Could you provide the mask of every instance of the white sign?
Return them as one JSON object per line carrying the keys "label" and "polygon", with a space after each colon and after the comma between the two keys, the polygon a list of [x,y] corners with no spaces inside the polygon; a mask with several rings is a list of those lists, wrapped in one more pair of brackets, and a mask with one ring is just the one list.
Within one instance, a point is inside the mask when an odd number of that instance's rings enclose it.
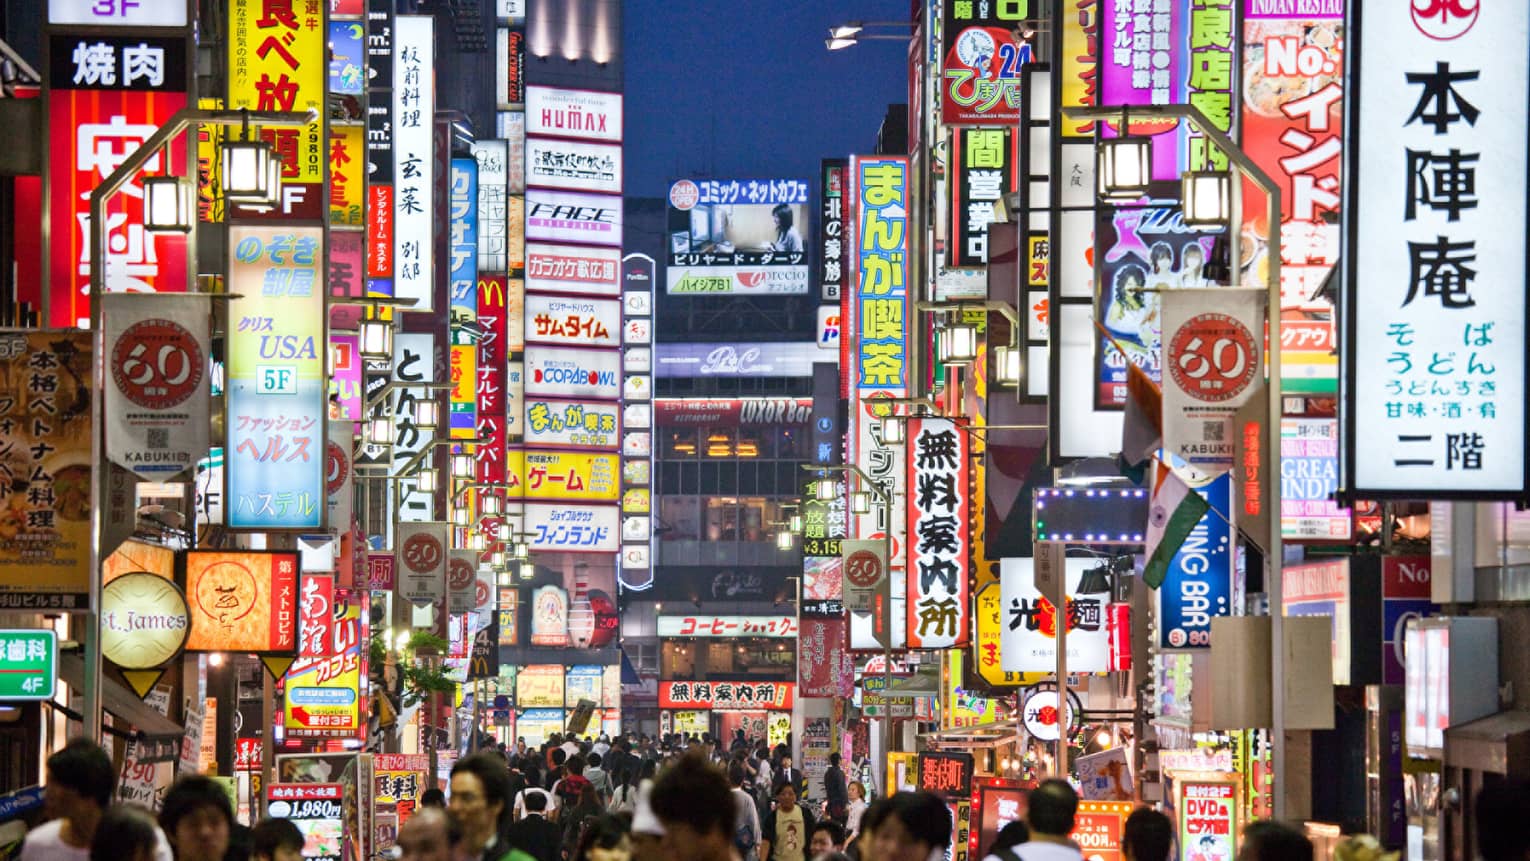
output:
{"label": "white sign", "polygon": [[[1001,669],[1006,672],[1055,673],[1057,617],[1051,602],[1035,588],[1032,558],[1003,558],[1001,562]],[[1110,595],[1102,594],[1077,595],[1069,594],[1067,601],[1071,608],[1067,615],[1070,619],[1066,637],[1068,670],[1072,673],[1106,672],[1109,651],[1107,607]],[[1067,584],[1077,584],[1086,570],[1101,564],[1101,560],[1068,558],[1062,574]]]}
{"label": "white sign", "polygon": [[617,141],[622,140],[623,118],[623,94],[533,86],[529,86],[526,95],[526,130],[528,134],[592,140]]}
{"label": "white sign", "polygon": [[675,616],[658,616],[658,637],[693,637],[697,638],[732,637],[793,638],[799,633],[798,620],[793,616],[749,616],[696,614]]}
{"label": "white sign", "polygon": [[509,192],[512,196],[525,194],[524,176],[525,172],[525,115],[523,111],[503,112],[498,112],[496,127],[499,138],[506,140],[508,145],[508,178]]}
{"label": "white sign", "polygon": [[623,174],[622,146],[617,145],[528,137],[526,144],[526,182],[528,186],[600,192],[618,194],[622,192]]}
{"label": "white sign", "polygon": [[529,400],[532,396],[545,396],[587,398],[615,400],[620,396],[622,377],[620,369],[621,352],[612,351],[550,347],[528,347],[525,354],[525,370],[524,391]]}
{"label": "white sign", "polygon": [[440,603],[446,596],[448,557],[448,524],[442,522],[410,523],[401,522],[396,525],[394,547],[396,559],[396,587],[399,596],[415,605],[426,606]]}
{"label": "white sign", "polygon": [[[394,436],[391,450],[393,469],[399,472],[430,443],[433,433],[419,429],[413,424],[417,401],[437,396],[433,391],[403,383],[434,383],[435,346],[433,333],[416,333],[396,334],[394,341],[393,377],[398,386],[382,400],[376,410],[394,423]],[[411,475],[388,483],[396,519],[400,521],[423,522],[435,519],[433,495],[418,491],[418,477]],[[385,457],[389,449],[365,446],[363,455],[376,451]]]}
{"label": "white sign", "polygon": [[1234,414],[1257,391],[1264,376],[1262,349],[1266,295],[1264,290],[1209,288],[1166,290],[1159,293],[1163,356],[1162,383],[1163,447],[1198,471],[1211,476],[1232,468],[1234,461]]}
{"label": "white sign", "polygon": [[472,152],[478,165],[478,267],[480,272],[495,273],[508,271],[508,235],[507,218],[509,175],[509,154],[507,140],[483,140],[472,143]]}
{"label": "white sign", "polygon": [[734,377],[811,377],[813,363],[825,360],[823,354],[807,342],[771,342],[767,343],[722,344],[678,343],[658,345],[656,353],[656,375],[660,377],[684,377],[691,378],[705,376]]}
{"label": "white sign", "polygon": [[55,26],[72,25],[107,27],[184,27],[187,23],[187,6],[184,0],[48,0],[48,23]]}
{"label": "white sign", "polygon": [[524,19],[526,14],[526,5],[525,0],[496,0],[496,17],[500,19],[512,20],[512,21]]}
{"label": "white sign", "polygon": [[[1342,254],[1346,268],[1344,361],[1350,385],[1345,386],[1349,489],[1361,499],[1379,495],[1437,498],[1446,493],[1519,496],[1526,486],[1525,412],[1527,112],[1526,56],[1530,56],[1530,6],[1522,2],[1435,3],[1426,15],[1416,3],[1367,6],[1353,85],[1360,89],[1345,104],[1355,136],[1345,143],[1353,161],[1345,180],[1348,207],[1363,199],[1366,217],[1356,218]],[[1297,184],[1296,207],[1303,205],[1302,185]]]}
{"label": "white sign", "polygon": [[614,403],[577,401],[534,397],[525,399],[524,442],[529,445],[581,448],[616,449],[620,444],[621,422],[618,415],[618,405]]}
{"label": "white sign", "polygon": [[605,299],[553,296],[531,293],[525,295],[524,326],[525,341],[529,344],[541,343],[573,347],[618,347],[621,343],[621,302],[616,299]]}
{"label": "white sign", "polygon": [[434,20],[431,16],[399,15],[394,18],[393,94],[394,220],[394,294],[397,298],[417,300],[410,311],[431,311],[434,293],[433,242],[435,173],[436,161],[433,154],[435,98],[434,89]]}
{"label": "white sign", "polygon": [[821,350],[838,351],[841,337],[840,310],[838,305],[820,305],[817,312],[816,343]]}
{"label": "white sign", "polygon": [[530,549],[539,551],[597,552],[618,553],[620,530],[619,507],[533,503],[528,503],[524,507],[525,528],[530,534]]}
{"label": "white sign", "polygon": [[666,289],[670,295],[807,295],[810,291],[810,272],[807,266],[738,267],[734,266],[671,266],[666,269]]}
{"label": "white sign", "polygon": [[209,366],[210,309],[204,297],[164,294],[111,294],[103,297],[105,336],[109,382],[105,390],[106,420],[106,452],[108,459],[146,479],[167,479],[191,467],[208,452]]}
{"label": "white sign", "polygon": [[621,251],[617,248],[561,245],[531,242],[525,245],[525,290],[530,291],[541,291],[609,296],[619,295],[622,290],[620,275]]}
{"label": "white sign", "polygon": [[[1027,731],[1034,739],[1042,741],[1056,741],[1059,737],[1059,732],[1061,723],[1058,705],[1058,695],[1055,689],[1036,691],[1029,695],[1022,704],[1022,721]],[[1066,718],[1070,733],[1078,717],[1074,712],[1070,698],[1068,705]]]}
{"label": "white sign", "polygon": [[623,198],[617,196],[536,189],[528,189],[526,193],[525,237],[527,241],[545,240],[555,242],[571,242],[621,247],[623,235]]}

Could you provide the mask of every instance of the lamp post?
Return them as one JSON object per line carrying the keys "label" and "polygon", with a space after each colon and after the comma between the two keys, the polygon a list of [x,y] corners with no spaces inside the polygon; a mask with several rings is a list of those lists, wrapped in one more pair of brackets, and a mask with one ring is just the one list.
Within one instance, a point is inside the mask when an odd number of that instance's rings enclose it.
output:
{"label": "lamp post", "polygon": [[[1063,113],[1076,120],[1104,120],[1130,113],[1192,123],[1248,179],[1266,194],[1267,325],[1268,411],[1265,445],[1268,457],[1278,458],[1281,444],[1280,421],[1282,411],[1280,346],[1281,252],[1280,235],[1281,191],[1277,183],[1223,132],[1215,127],[1201,111],[1190,105],[1171,105],[1062,108]],[[1277,819],[1285,816],[1286,802],[1284,795],[1286,765],[1283,760],[1285,723],[1283,620],[1281,612],[1281,560],[1283,553],[1280,518],[1272,516],[1267,537],[1265,583],[1271,619],[1272,655],[1272,709],[1271,748],[1274,776],[1274,814]],[[1202,186],[1204,175],[1193,173],[1185,178],[1186,189],[1193,191],[1196,199],[1187,203],[1199,209],[1202,204],[1228,201],[1220,185]],[[1239,266],[1231,266],[1233,287],[1240,282]],[[1278,460],[1272,463],[1272,470],[1278,469]],[[1207,222],[1210,214],[1201,212]]]}
{"label": "lamp post", "polygon": [[[84,664],[82,695],[82,720],[85,737],[98,742],[101,734],[102,669],[99,618],[101,595],[100,573],[102,562],[116,547],[106,547],[104,506],[110,470],[105,458],[103,421],[106,378],[105,345],[101,305],[106,286],[108,261],[106,209],[109,200],[169,144],[194,124],[226,126],[305,126],[317,118],[317,112],[219,111],[187,108],[177,112],[125,158],[91,193],[89,236],[90,260],[90,327],[92,334],[92,428],[91,537],[89,560],[89,609],[85,621]],[[179,190],[165,189],[174,196]]]}

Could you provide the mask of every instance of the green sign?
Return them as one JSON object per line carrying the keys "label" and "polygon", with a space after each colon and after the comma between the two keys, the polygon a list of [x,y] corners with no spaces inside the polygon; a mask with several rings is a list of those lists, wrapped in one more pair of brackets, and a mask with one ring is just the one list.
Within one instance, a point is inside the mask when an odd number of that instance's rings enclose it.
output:
{"label": "green sign", "polygon": [[57,676],[57,637],[54,631],[37,629],[2,629],[0,633],[0,701],[13,700],[43,700],[52,698],[55,692]]}

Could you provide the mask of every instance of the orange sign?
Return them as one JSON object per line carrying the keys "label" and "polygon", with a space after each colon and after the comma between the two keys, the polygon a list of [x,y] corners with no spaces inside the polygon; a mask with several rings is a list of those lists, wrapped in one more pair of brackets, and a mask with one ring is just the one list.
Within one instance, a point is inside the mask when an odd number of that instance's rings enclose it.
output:
{"label": "orange sign", "polygon": [[189,551],[186,555],[186,594],[191,613],[191,631],[185,649],[195,652],[296,653],[299,556],[291,552],[213,551]]}

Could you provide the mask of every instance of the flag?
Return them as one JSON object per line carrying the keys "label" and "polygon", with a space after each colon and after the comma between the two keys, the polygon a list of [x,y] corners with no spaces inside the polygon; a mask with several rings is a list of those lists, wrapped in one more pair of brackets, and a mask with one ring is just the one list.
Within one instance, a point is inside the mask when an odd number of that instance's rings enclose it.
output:
{"label": "flag", "polygon": [[[1133,471],[1139,475],[1161,446],[1163,431],[1163,400],[1161,390],[1136,363],[1127,358],[1126,362],[1127,372],[1127,398],[1125,403],[1121,449],[1121,464],[1123,471],[1130,475]],[[1124,357],[1129,355],[1110,332],[1095,321],[1096,326],[1104,338]]]}
{"label": "flag", "polygon": [[1163,583],[1170,563],[1197,524],[1209,509],[1209,503],[1203,496],[1195,491],[1168,466],[1158,461],[1149,510],[1149,521],[1146,539],[1147,559],[1143,572],[1143,580],[1149,586],[1156,589]]}

